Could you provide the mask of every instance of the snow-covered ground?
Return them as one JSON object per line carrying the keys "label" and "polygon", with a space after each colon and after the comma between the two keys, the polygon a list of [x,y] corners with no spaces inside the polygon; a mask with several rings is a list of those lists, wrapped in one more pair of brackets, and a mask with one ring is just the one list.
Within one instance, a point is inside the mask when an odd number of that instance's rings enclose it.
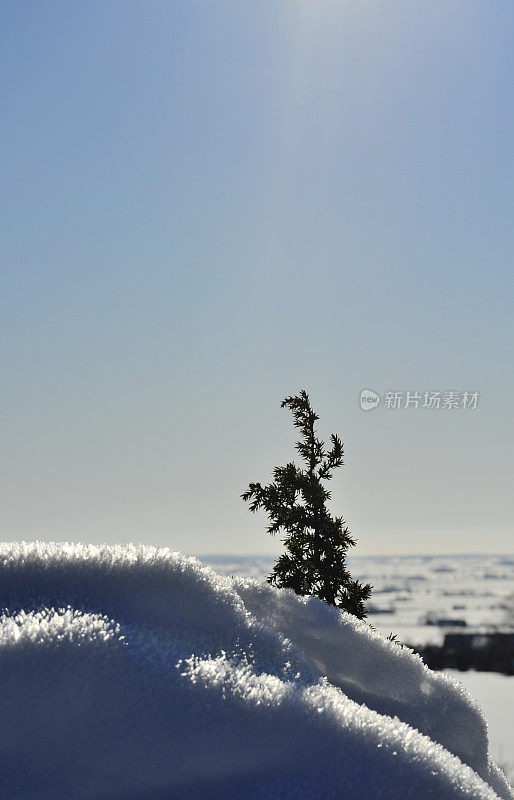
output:
{"label": "snow-covered ground", "polygon": [[266,800],[399,800],[493,800],[514,798],[502,775],[489,758],[486,723],[477,705],[454,678],[429,671],[415,654],[388,641],[365,624],[313,598],[299,598],[290,591],[275,589],[257,579],[221,577],[201,563],[165,549],[12,543],[0,545],[0,676],[0,796],[4,800],[74,799],[79,800]]}
{"label": "snow-covered ground", "polygon": [[509,777],[510,782],[514,787],[514,740],[513,729],[514,707],[514,677],[493,673],[476,672],[472,671],[460,672],[452,670],[445,671],[462,683],[478,703],[487,720],[490,751],[496,762],[502,765]]}
{"label": "snow-covered ground", "polygon": [[[429,642],[440,643],[446,632],[465,629],[487,631],[503,629],[508,595],[514,594],[514,554],[492,555],[374,556],[351,556],[349,560],[352,573],[361,580],[372,583],[375,587],[369,605],[379,613],[370,613],[368,621],[385,635],[396,633],[400,641],[416,646]],[[487,673],[448,671],[458,680],[464,684],[478,702],[487,719],[492,756],[508,769],[510,781],[514,784],[514,740],[512,721],[514,717],[514,677]],[[224,575],[238,574],[264,579],[272,569],[276,558],[261,556],[200,556],[202,560]],[[455,618],[464,620],[466,627],[442,627],[421,623],[426,616],[445,619]]]}
{"label": "snow-covered ground", "polygon": [[[349,561],[351,572],[362,581],[372,583],[374,590],[369,604],[371,609],[367,620],[376,628],[386,634],[394,631],[402,641],[416,646],[430,642],[439,643],[451,628],[425,624],[424,617],[442,618],[463,620],[473,630],[490,631],[501,626],[505,613],[506,597],[514,592],[514,555],[403,556],[350,556]],[[198,557],[224,575],[234,574],[264,578],[269,574],[276,559],[272,557],[258,556],[207,556]],[[463,630],[458,626],[453,630]]]}

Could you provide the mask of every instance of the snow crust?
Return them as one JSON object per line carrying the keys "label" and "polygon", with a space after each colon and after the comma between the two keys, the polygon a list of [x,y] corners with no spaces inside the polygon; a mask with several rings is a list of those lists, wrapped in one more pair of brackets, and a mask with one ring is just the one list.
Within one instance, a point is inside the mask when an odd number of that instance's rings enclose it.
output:
{"label": "snow crust", "polygon": [[138,546],[94,546],[34,543],[0,544],[0,798],[65,800],[198,800],[322,800],[458,800],[513,800],[508,784],[488,756],[487,725],[477,705],[456,680],[426,669],[418,656],[388,641],[360,621],[313,598],[303,598],[252,579],[224,579],[198,561],[167,550]]}

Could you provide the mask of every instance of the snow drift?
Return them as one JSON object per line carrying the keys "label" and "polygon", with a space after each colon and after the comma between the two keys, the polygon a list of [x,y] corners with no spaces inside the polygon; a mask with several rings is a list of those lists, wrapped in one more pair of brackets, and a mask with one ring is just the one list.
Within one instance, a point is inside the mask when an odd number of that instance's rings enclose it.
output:
{"label": "snow drift", "polygon": [[65,800],[209,800],[372,800],[493,800],[513,797],[500,771],[489,761],[486,724],[479,709],[459,683],[426,669],[418,657],[370,630],[369,626],[312,598],[299,598],[288,590],[278,590],[252,579],[224,579],[196,560],[162,549],[137,546],[120,547],[13,543],[0,545],[0,794],[4,800]]}

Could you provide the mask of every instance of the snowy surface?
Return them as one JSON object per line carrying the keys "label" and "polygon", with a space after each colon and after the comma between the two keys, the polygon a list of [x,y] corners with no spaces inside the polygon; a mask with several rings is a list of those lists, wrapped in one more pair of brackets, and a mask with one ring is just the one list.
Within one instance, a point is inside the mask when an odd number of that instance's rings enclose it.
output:
{"label": "snowy surface", "polygon": [[514,707],[514,677],[495,673],[470,671],[462,672],[447,669],[446,673],[452,676],[463,684],[479,704],[487,720],[490,748],[493,757],[506,771],[509,777],[511,785],[514,785],[514,742],[513,729]]}
{"label": "snowy surface", "polygon": [[65,800],[175,800],[203,798],[258,800],[365,800],[433,800],[513,798],[505,780],[489,758],[486,723],[479,709],[460,683],[425,668],[419,658],[371,631],[367,625],[312,598],[301,598],[253,579],[221,577],[197,561],[165,549],[13,543],[0,546],[0,663],[1,685],[0,744],[0,796],[5,800]]}
{"label": "snowy surface", "polygon": [[[468,629],[488,632],[495,629],[503,630],[508,595],[514,594],[514,555],[460,555],[402,556],[350,556],[349,561],[351,573],[364,582],[370,582],[374,588],[368,605],[370,609],[368,620],[378,630],[386,634],[394,631],[402,642],[417,645],[442,642],[444,634],[453,630],[462,631],[462,627],[443,627],[425,624],[425,617],[464,620]],[[264,578],[269,574],[276,558],[263,556],[200,556],[201,560],[209,564],[220,573]]]}
{"label": "snowy surface", "polygon": [[[401,642],[422,645],[429,642],[440,643],[446,632],[474,630],[488,632],[495,630],[505,630],[506,607],[514,607],[513,601],[507,598],[514,593],[514,554],[470,555],[455,555],[405,556],[351,556],[349,560],[352,573],[361,580],[372,583],[374,589],[369,605],[378,613],[369,613],[368,620],[376,629],[384,634],[395,633]],[[512,720],[514,716],[514,676],[505,676],[492,673],[450,672],[465,685],[480,705],[486,716],[492,756],[508,769],[510,780],[514,784],[514,737],[512,733]],[[269,574],[275,561],[273,556],[201,556],[202,560],[224,575],[238,574],[263,579]],[[429,615],[442,618],[458,617],[466,621],[466,628],[451,628],[420,624],[420,620]]]}

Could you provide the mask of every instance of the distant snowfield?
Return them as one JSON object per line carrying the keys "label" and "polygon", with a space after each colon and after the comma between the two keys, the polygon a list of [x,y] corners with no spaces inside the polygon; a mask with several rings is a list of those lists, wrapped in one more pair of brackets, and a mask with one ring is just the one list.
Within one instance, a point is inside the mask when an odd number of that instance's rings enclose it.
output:
{"label": "distant snowfield", "polygon": [[303,598],[252,579],[221,577],[200,562],[170,551],[139,546],[125,547],[7,543],[0,546],[0,699],[0,796],[5,800],[69,800],[237,800],[396,800],[513,799],[505,779],[489,758],[486,725],[478,707],[458,681],[428,670],[416,655],[389,642],[361,622],[313,598]]}
{"label": "distant snowfield", "polygon": [[[414,646],[429,643],[441,643],[445,634],[453,628],[424,624],[424,617],[460,619],[470,630],[487,632],[502,627],[509,596],[514,592],[514,554],[382,556],[363,556],[351,554],[348,559],[352,576],[372,584],[373,591],[369,606],[368,622],[386,635],[392,631],[398,635],[399,640]],[[199,556],[219,573],[265,578],[270,572],[276,559],[272,556],[218,556]],[[462,626],[454,629],[462,632]]]}

